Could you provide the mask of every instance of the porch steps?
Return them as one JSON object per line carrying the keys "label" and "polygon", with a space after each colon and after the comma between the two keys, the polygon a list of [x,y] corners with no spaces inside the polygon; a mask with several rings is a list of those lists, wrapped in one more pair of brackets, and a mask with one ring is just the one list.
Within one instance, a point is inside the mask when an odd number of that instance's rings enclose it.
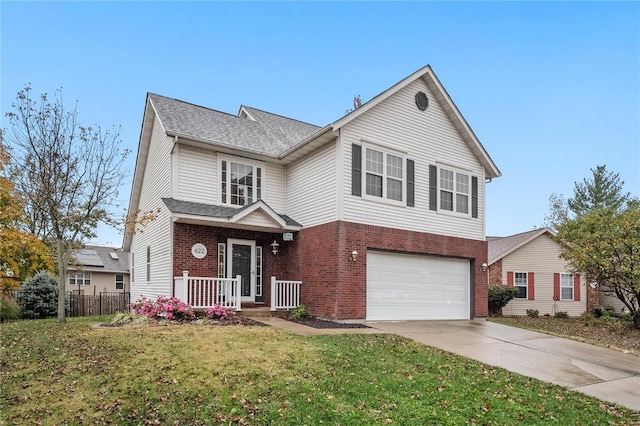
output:
{"label": "porch steps", "polygon": [[251,318],[256,318],[277,317],[281,318],[289,316],[289,311],[285,310],[271,311],[269,307],[245,307],[244,304],[240,313],[244,316]]}

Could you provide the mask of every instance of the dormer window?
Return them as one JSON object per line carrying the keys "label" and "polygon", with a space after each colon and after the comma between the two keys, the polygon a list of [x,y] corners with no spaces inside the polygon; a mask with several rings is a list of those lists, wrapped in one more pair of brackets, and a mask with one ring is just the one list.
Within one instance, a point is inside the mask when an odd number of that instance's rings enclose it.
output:
{"label": "dormer window", "polygon": [[220,159],[220,166],[221,198],[221,204],[237,206],[244,206],[249,205],[262,198],[263,174],[263,166],[257,163],[245,161],[239,161],[228,159]]}

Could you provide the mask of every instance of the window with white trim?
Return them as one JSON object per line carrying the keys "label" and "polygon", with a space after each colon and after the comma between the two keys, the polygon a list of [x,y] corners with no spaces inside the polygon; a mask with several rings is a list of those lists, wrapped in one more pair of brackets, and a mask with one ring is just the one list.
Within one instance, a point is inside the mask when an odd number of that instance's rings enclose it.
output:
{"label": "window with white trim", "polygon": [[69,285],[78,286],[87,286],[91,285],[90,273],[88,272],[68,271],[68,279]]}
{"label": "window with white trim", "polygon": [[226,244],[224,243],[218,243],[218,278],[225,278],[226,274],[225,264],[226,260]]}
{"label": "window with white trim", "polygon": [[124,290],[124,275],[122,274],[116,274],[115,277],[115,289],[118,290]]}
{"label": "window with white trim", "polygon": [[225,158],[219,159],[219,176],[221,184],[221,204],[239,206],[244,206],[249,205],[262,198],[262,194],[264,171],[264,166],[260,163],[241,160],[233,160]]}
{"label": "window with white trim", "polygon": [[471,191],[471,175],[468,173],[441,166],[439,167],[438,194],[439,201],[438,206],[439,210],[452,212],[463,215],[470,215],[471,211],[470,205]]}
{"label": "window with white trim", "polygon": [[574,279],[573,274],[560,273],[560,300],[574,300],[573,290],[574,292]]}
{"label": "window with white trim", "polygon": [[256,246],[256,296],[263,296],[262,268],[262,257],[263,257],[262,253],[263,251],[261,246]]}
{"label": "window with white trim", "polygon": [[362,144],[365,151],[365,166],[363,170],[365,186],[365,198],[375,199],[376,198],[387,200],[394,202],[403,202],[406,184],[405,157],[388,152],[378,148],[372,148]]}
{"label": "window with white trim", "polygon": [[514,287],[518,289],[519,293],[514,298],[518,298],[527,299],[527,294],[528,285],[527,276],[528,274],[525,272],[514,272]]}
{"label": "window with white trim", "polygon": [[146,251],[146,281],[148,282],[150,281],[151,271],[151,250],[150,246],[147,246]]}

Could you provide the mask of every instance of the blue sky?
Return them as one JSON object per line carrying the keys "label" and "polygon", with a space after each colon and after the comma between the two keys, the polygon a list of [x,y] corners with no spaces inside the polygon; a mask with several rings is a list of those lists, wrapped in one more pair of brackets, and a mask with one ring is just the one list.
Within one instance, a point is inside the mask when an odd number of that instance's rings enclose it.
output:
{"label": "blue sky", "polygon": [[[5,116],[18,90],[30,81],[35,93],[52,92],[61,87],[66,102],[76,101],[84,124],[121,125],[124,145],[136,151],[147,91],[235,114],[242,104],[323,126],[341,117],[358,94],[364,102],[429,63],[503,174],[487,186],[487,235],[509,235],[542,225],[551,193],[572,194],[574,182],[590,176],[590,169],[602,163],[622,176],[627,191],[640,196],[640,3],[634,2],[158,2],[1,2],[1,92],[2,128],[9,126]],[[120,245],[121,236],[103,227],[96,243]],[[121,207],[126,208],[130,187],[121,188]],[[129,172],[133,172],[135,155],[131,156]]]}

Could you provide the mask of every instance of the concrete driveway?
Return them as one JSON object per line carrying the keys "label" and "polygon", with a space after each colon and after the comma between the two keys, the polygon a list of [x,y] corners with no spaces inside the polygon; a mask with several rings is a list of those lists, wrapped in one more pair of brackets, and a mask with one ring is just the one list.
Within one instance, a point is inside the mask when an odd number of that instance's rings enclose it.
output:
{"label": "concrete driveway", "polygon": [[640,411],[640,357],[613,350],[482,320],[469,321],[415,321],[393,322],[370,322],[366,324],[383,331],[400,335],[424,344],[457,354],[530,377],[536,378],[559,385],[636,410]]}

